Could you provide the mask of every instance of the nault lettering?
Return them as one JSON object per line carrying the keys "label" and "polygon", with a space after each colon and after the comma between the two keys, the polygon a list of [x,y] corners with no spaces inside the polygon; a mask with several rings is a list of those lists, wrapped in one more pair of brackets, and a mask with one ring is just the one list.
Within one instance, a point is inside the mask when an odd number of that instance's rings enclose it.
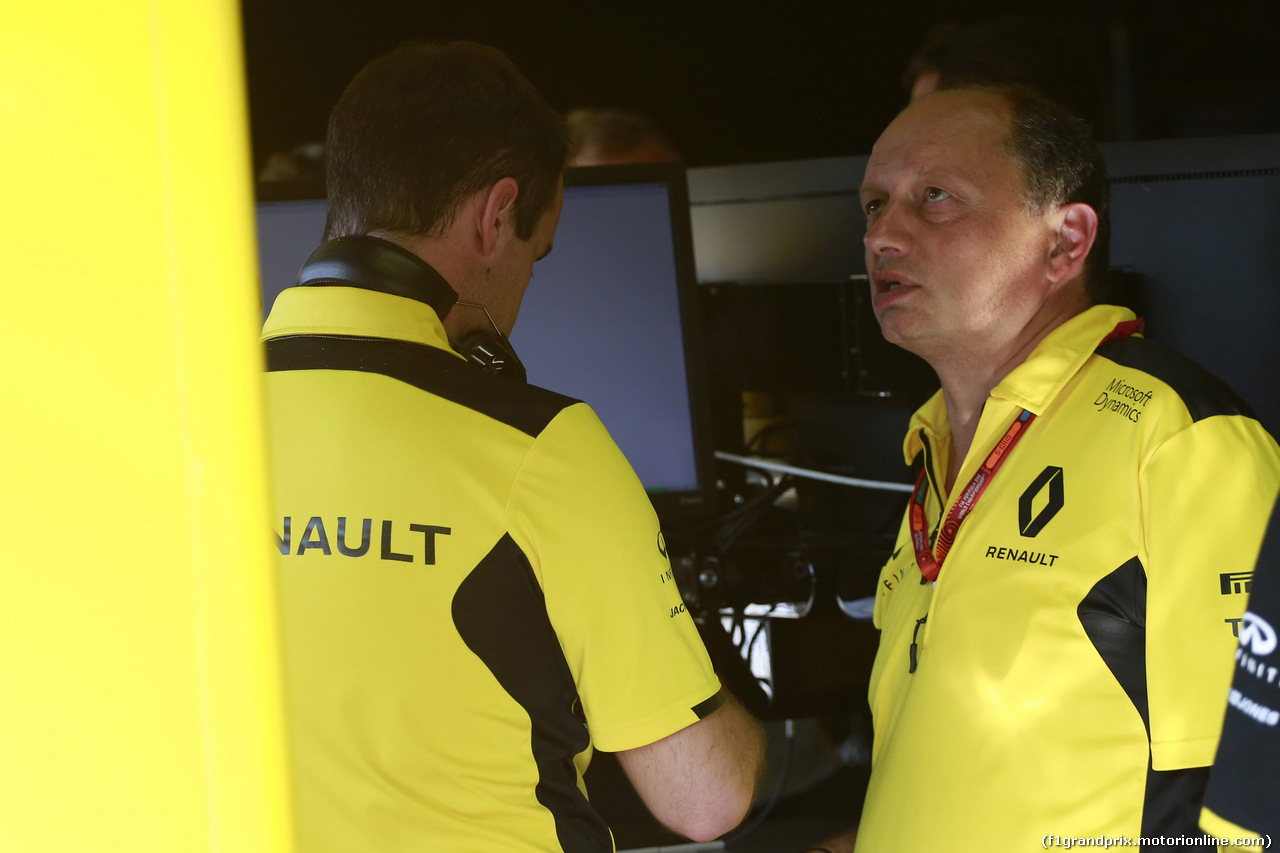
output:
{"label": "nault lettering", "polygon": [[[332,545],[322,517],[313,516],[308,520],[294,550],[292,535],[292,516],[284,516],[281,533],[276,533],[277,543],[282,556],[300,556],[314,550],[327,556],[332,555],[334,546],[340,555],[348,557],[362,557],[370,551],[373,519],[368,518],[360,519],[360,545],[351,545],[348,530],[348,517],[338,517]],[[413,562],[420,553],[424,565],[436,564],[436,536],[452,534],[449,527],[413,523],[408,525],[409,533],[422,534],[422,549],[409,553],[397,552],[393,546],[396,524],[391,520],[381,520],[380,558],[387,561]]]}

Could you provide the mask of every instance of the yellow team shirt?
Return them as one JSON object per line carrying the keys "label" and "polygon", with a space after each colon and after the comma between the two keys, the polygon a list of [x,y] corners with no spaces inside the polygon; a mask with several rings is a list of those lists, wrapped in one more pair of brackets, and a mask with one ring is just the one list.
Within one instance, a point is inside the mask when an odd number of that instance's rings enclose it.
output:
{"label": "yellow team shirt", "polygon": [[286,687],[297,805],[299,849],[314,853],[613,850],[611,833],[587,800],[582,777],[593,748],[627,750],[662,739],[721,706],[718,681],[673,579],[655,512],[637,478],[593,412],[584,403],[481,372],[451,351],[436,313],[423,302],[350,285],[288,289],[278,299],[263,331],[268,349],[267,398],[283,617]]}
{"label": "yellow team shirt", "polygon": [[1213,760],[1245,597],[1239,575],[1251,571],[1280,478],[1280,453],[1275,442],[1227,387],[1181,356],[1137,336],[1098,345],[1120,323],[1134,318],[1126,309],[1097,305],[1056,329],[992,391],[952,493],[939,499],[950,450],[950,430],[940,392],[914,415],[904,449],[908,464],[921,456],[931,485],[925,505],[926,529],[932,533],[992,449],[1024,409],[1036,416],[960,528],[935,584],[923,581],[906,521],[880,577],[874,619],[882,634],[868,692],[875,728],[872,773],[858,837],[859,850],[874,853],[934,850],[1041,850],[1045,837],[1130,837],[1194,827],[1204,776],[1198,770]]}

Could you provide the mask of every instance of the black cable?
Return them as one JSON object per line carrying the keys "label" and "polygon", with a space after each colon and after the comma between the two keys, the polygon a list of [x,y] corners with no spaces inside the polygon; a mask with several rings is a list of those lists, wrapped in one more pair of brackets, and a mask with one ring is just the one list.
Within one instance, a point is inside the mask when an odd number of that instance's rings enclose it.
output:
{"label": "black cable", "polygon": [[739,611],[734,611],[730,617],[730,625],[728,631],[729,639],[735,650],[741,657],[742,653],[742,645],[736,638],[741,631],[742,642],[746,642],[745,616]]}
{"label": "black cable", "polygon": [[792,487],[794,481],[788,476],[782,478],[767,490],[752,498],[750,502],[730,516],[728,521],[712,536],[712,544],[718,554],[724,554],[746,529],[776,502],[778,498]]}
{"label": "black cable", "polygon": [[[750,638],[739,651],[750,670],[755,646],[761,635],[765,630],[770,615],[766,614],[759,617],[752,617],[757,619],[757,625]],[[773,690],[774,680],[772,676],[772,656],[771,650],[767,652],[770,659],[770,677],[756,676],[756,682],[764,687],[768,686],[767,695],[771,706],[774,697]],[[745,639],[745,624],[746,618],[744,610],[743,622]]]}
{"label": "black cable", "polygon": [[[709,519],[699,521],[671,529],[672,535],[687,535],[696,531],[718,526],[723,526],[740,519],[744,516],[760,512],[759,503],[764,502],[766,507],[771,505],[787,489],[778,490],[777,484],[772,484],[763,491],[747,499],[745,503],[722,515]],[[790,477],[784,479],[790,482]]]}
{"label": "black cable", "polygon": [[[801,424],[794,420],[780,420],[768,424],[760,428],[746,444],[744,449],[747,455],[754,455],[758,453],[763,453],[763,446],[767,438],[783,429],[800,430]],[[761,445],[760,450],[756,448],[757,444]]]}
{"label": "black cable", "polygon": [[768,614],[757,618],[757,626],[746,646],[745,657],[749,662],[757,641],[767,622]]}

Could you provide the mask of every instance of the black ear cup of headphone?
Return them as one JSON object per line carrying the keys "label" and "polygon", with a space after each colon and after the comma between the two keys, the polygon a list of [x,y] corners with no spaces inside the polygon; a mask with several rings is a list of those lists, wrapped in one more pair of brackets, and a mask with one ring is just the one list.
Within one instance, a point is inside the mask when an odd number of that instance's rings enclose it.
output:
{"label": "black ear cup of headphone", "polygon": [[499,376],[523,383],[527,381],[526,369],[516,354],[508,339],[490,331],[473,331],[460,341],[451,343],[455,350],[470,362],[479,366],[488,374]]}

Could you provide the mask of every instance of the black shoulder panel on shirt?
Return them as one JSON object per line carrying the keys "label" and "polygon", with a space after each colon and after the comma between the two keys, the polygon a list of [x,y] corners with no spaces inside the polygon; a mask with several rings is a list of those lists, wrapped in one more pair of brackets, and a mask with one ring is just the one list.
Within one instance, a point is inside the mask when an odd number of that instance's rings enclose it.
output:
{"label": "black shoulder panel on shirt", "polygon": [[267,371],[312,370],[347,370],[379,374],[398,380],[476,411],[532,436],[537,436],[559,412],[579,401],[538,387],[487,374],[475,366],[448,353],[427,345],[397,340],[350,336],[294,335],[267,340]]}
{"label": "black shoulder panel on shirt", "polygon": [[[1137,710],[1150,738],[1150,724],[1145,657],[1147,580],[1141,562],[1135,557],[1098,581],[1077,607],[1078,617],[1088,637]],[[1197,825],[1200,805],[1208,778],[1208,767],[1155,772],[1149,761],[1143,807],[1142,837],[1181,836],[1196,837],[1200,835]]]}
{"label": "black shoulder panel on shirt", "polygon": [[1098,653],[1133,703],[1149,733],[1149,709],[1148,705],[1145,655],[1146,577],[1141,562],[1135,557],[1098,581],[1076,608],[1082,626]]}
{"label": "black shoulder panel on shirt", "polygon": [[538,772],[535,797],[553,816],[560,845],[565,853],[599,853],[613,850],[612,838],[606,823],[578,788],[574,756],[587,748],[590,742],[573,677],[547,613],[544,596],[521,549],[505,534],[460,585],[452,602],[452,617],[462,641],[478,656],[508,694],[528,713],[532,724],[531,749]]}
{"label": "black shoulder panel on shirt", "polygon": [[1098,348],[1097,354],[1123,366],[1141,370],[1171,386],[1183,401],[1194,421],[1220,415],[1238,415],[1257,419],[1251,409],[1227,384],[1184,355],[1147,338],[1129,337],[1107,343]]}

